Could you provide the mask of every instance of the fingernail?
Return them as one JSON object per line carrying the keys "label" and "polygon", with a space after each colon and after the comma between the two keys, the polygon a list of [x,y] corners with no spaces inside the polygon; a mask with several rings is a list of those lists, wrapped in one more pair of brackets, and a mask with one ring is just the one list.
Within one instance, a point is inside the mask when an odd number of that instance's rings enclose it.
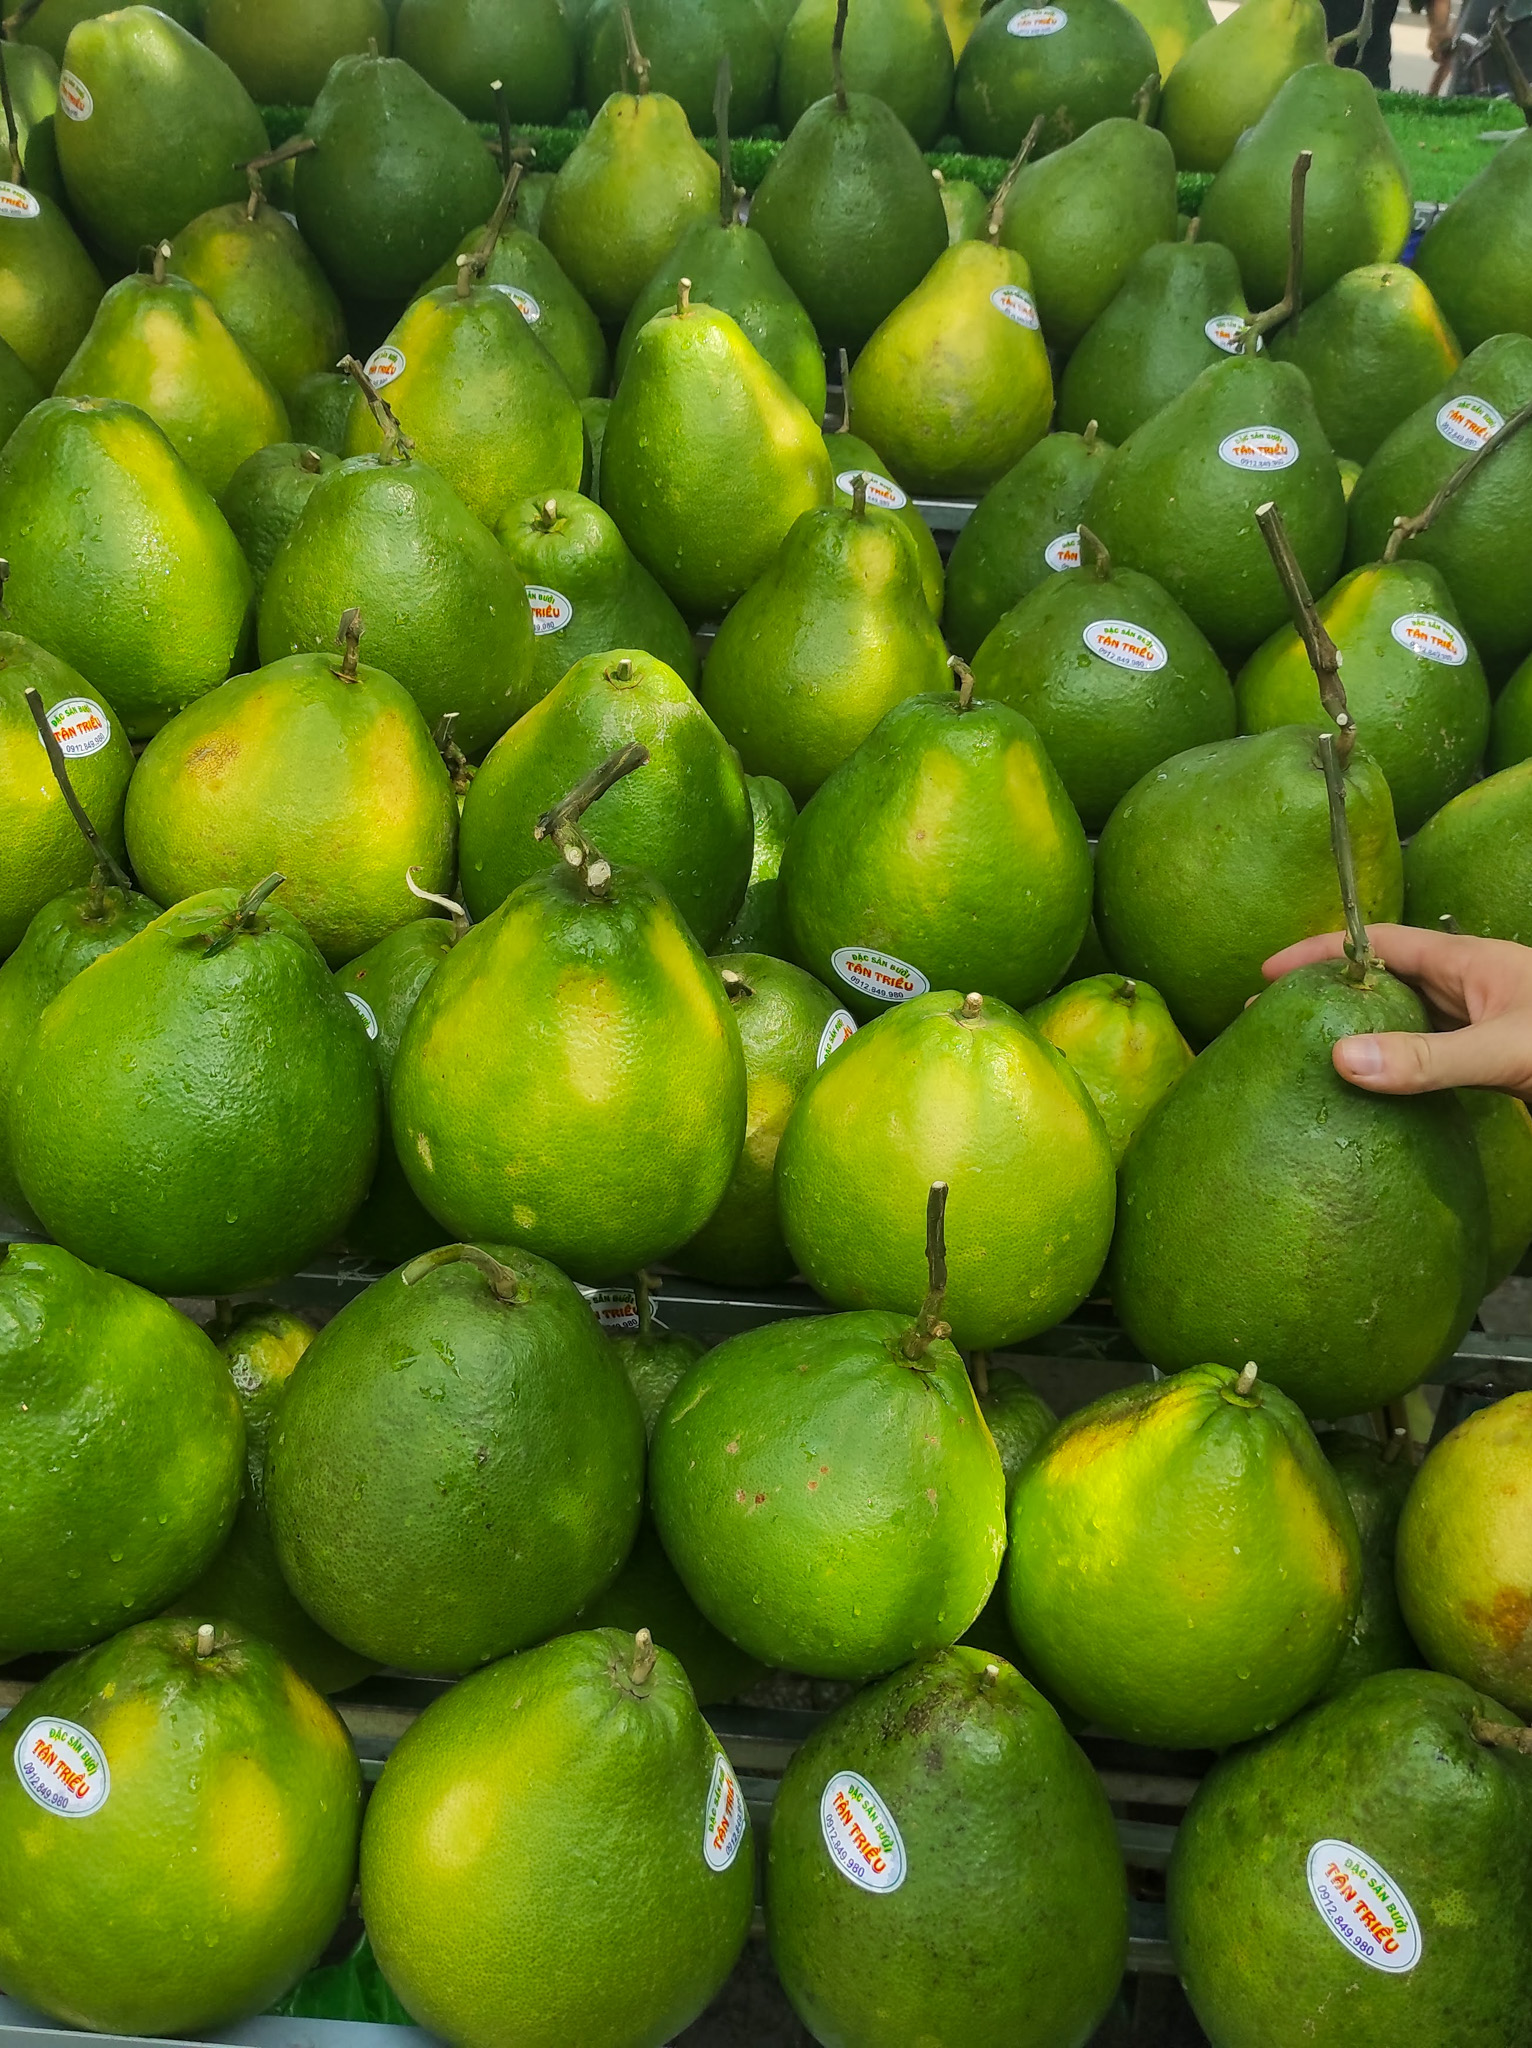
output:
{"label": "fingernail", "polygon": [[1339,1042],[1337,1048],[1341,1063],[1349,1074],[1360,1079],[1377,1078],[1384,1070],[1384,1055],[1377,1038],[1372,1036],[1354,1036]]}

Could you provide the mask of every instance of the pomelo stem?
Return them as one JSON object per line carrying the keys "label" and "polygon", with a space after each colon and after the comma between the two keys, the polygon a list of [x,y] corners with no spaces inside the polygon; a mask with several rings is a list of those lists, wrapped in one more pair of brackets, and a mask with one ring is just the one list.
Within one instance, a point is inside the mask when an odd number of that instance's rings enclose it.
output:
{"label": "pomelo stem", "polygon": [[1290,182],[1289,254],[1286,287],[1283,298],[1277,305],[1247,319],[1244,324],[1241,347],[1244,354],[1254,354],[1264,333],[1296,315],[1302,306],[1302,276],[1304,245],[1304,207],[1307,176],[1312,165],[1312,150],[1303,150],[1295,157]]}
{"label": "pomelo stem", "polygon": [[[507,172],[500,197],[479,245],[468,260],[474,280],[482,275],[492,257],[505,226],[515,207],[519,185],[523,176],[523,164],[514,161]],[[458,287],[460,295],[464,294],[462,257],[459,261]]]}
{"label": "pomelo stem", "polygon": [[679,281],[677,294],[676,317],[684,317],[690,314],[691,300],[692,280],[683,276]]}
{"label": "pomelo stem", "polygon": [[317,475],[322,469],[322,460],[319,452],[311,448],[305,448],[299,456],[299,467],[307,473]]}
{"label": "pomelo stem", "polygon": [[463,795],[473,782],[475,770],[452,736],[452,729],[459,715],[454,711],[442,714],[432,735],[433,742],[447,767],[455,794]]}
{"label": "pomelo stem", "polygon": [[849,110],[843,65],[843,46],[847,23],[849,0],[838,0],[836,18],[832,34],[831,53],[832,87],[838,110],[843,113]]}
{"label": "pomelo stem", "polygon": [[949,1190],[946,1182],[932,1182],[928,1193],[926,1231],[926,1255],[928,1270],[928,1291],[915,1325],[906,1333],[900,1347],[903,1356],[910,1364],[919,1364],[934,1341],[950,1336],[950,1325],[938,1319],[948,1282],[944,1225]]}
{"label": "pomelo stem", "polygon": [[1465,457],[1464,461],[1448,476],[1423,511],[1415,515],[1396,517],[1383,556],[1384,564],[1391,564],[1396,558],[1403,544],[1427,530],[1454,496],[1462,489],[1479,466],[1498,450],[1532,418],[1532,401],[1528,401],[1504,421],[1498,429]]}
{"label": "pomelo stem", "polygon": [[511,124],[508,103],[502,79],[491,81],[491,92],[496,115],[502,173],[508,173],[512,160]]}
{"label": "pomelo stem", "polygon": [[1110,577],[1112,565],[1109,551],[1093,531],[1082,523],[1078,528],[1080,540],[1091,548],[1094,558],[1093,568],[1097,579],[1104,581]]}
{"label": "pomelo stem", "polygon": [[318,146],[312,138],[302,135],[297,135],[290,138],[277,149],[248,160],[241,166],[246,173],[249,190],[246,212],[247,220],[254,221],[266,199],[261,173],[265,170],[314,150]]}
{"label": "pomelo stem", "polygon": [[634,1276],[634,1286],[636,1307],[639,1323],[639,1337],[646,1337],[651,1333],[653,1318],[652,1295],[658,1284],[652,1275],[645,1269],[639,1269]]}
{"label": "pomelo stem", "polygon": [[852,516],[861,522],[866,519],[868,479],[865,474],[859,472],[852,480]]}
{"label": "pomelo stem", "polygon": [[721,979],[731,1003],[735,1003],[753,998],[755,991],[739,972],[732,968],[726,968],[721,971]]}
{"label": "pomelo stem", "polygon": [[86,921],[99,923],[104,920],[106,906],[105,899],[106,870],[98,861],[93,867],[88,886],[87,901],[84,913]]}
{"label": "pomelo stem", "polygon": [[155,248],[152,261],[152,280],[157,285],[163,285],[166,280],[168,262],[173,253],[171,242],[162,240]]}
{"label": "pomelo stem", "polygon": [[1252,1361],[1247,1363],[1240,1373],[1235,1383],[1234,1392],[1241,1397],[1248,1397],[1254,1388],[1259,1371],[1257,1363]]}
{"label": "pomelo stem", "polygon": [[10,164],[10,182],[25,189],[26,183],[19,145],[19,137],[4,51],[4,41],[0,38],[0,104],[3,108]]}
{"label": "pomelo stem", "polygon": [[[54,778],[75,821],[100,866],[104,868],[123,891],[131,891],[131,880],[104,844],[73,787],[62,751],[52,730],[40,696],[35,687],[27,686],[24,697],[43,744]],[[0,591],[3,591],[5,576],[0,574]],[[8,574],[8,565],[0,563],[0,568]]]}
{"label": "pomelo stem", "polygon": [[714,103],[716,142],[720,179],[720,216],[722,227],[729,228],[735,223],[736,190],[732,175],[732,155],[728,121],[732,82],[729,56],[726,50],[718,64]]}
{"label": "pomelo stem", "polygon": [[630,1674],[633,1683],[641,1685],[647,1683],[654,1670],[657,1659],[657,1653],[648,1628],[640,1628],[635,1635],[633,1658]]}
{"label": "pomelo stem", "polygon": [[848,351],[842,347],[837,351],[841,385],[841,396],[842,400],[841,419],[834,432],[840,435],[849,434],[851,419],[851,398],[849,388],[850,365]]}
{"label": "pomelo stem", "polygon": [[1087,448],[1094,448],[1099,433],[1099,422],[1095,419],[1091,419],[1087,424],[1082,437],[1082,441]]}
{"label": "pomelo stem", "polygon": [[1339,35],[1328,42],[1326,52],[1327,60],[1333,64],[1339,52],[1347,46],[1356,45],[1359,53],[1370,37],[1374,10],[1373,0],[1364,0],[1357,24],[1350,30]]}
{"label": "pomelo stem", "polygon": [[199,1660],[205,1659],[212,1655],[215,1647],[215,1629],[213,1624],[204,1623],[197,1628],[195,1654]]}
{"label": "pomelo stem", "polygon": [[643,54],[638,44],[628,0],[621,0],[619,10],[625,45],[625,64],[633,79],[635,97],[642,98],[650,89],[650,64]]}
{"label": "pomelo stem", "polygon": [[1317,683],[1322,706],[1339,731],[1340,760],[1346,763],[1355,744],[1356,730],[1340,678],[1340,654],[1319,616],[1277,505],[1270,500],[1256,509],[1255,518],[1287,596],[1296,629],[1302,640]]}
{"label": "pomelo stem", "polygon": [[957,692],[956,707],[959,714],[965,713],[971,709],[975,684],[971,668],[959,655],[948,656],[948,666],[953,674]]}
{"label": "pomelo stem", "polygon": [[259,912],[266,901],[287,879],[279,872],[273,872],[249,890],[225,922],[222,935],[208,945],[204,957],[210,958],[226,949],[236,938],[252,930]]}
{"label": "pomelo stem", "polygon": [[1470,1723],[1471,1732],[1475,1740],[1485,1746],[1510,1749],[1524,1755],[1532,1756],[1532,1727],[1514,1727],[1475,1716]]}
{"label": "pomelo stem", "polygon": [[1136,1001],[1137,993],[1137,984],[1134,979],[1127,977],[1121,977],[1118,988],[1114,993],[1114,999],[1131,1005]]}
{"label": "pomelo stem", "polygon": [[1147,125],[1155,93],[1160,83],[1160,76],[1158,70],[1147,75],[1134,96],[1135,118],[1139,125]]}
{"label": "pomelo stem", "polygon": [[362,393],[383,437],[380,459],[385,465],[404,460],[413,453],[414,444],[403,432],[396,417],[382,395],[372,384],[363,365],[354,355],[346,354],[336,366],[351,377]]}
{"label": "pomelo stem", "polygon": [[465,935],[472,925],[472,919],[463,905],[445,896],[421,888],[414,879],[417,869],[413,865],[406,870],[405,881],[410,893],[419,900],[435,904],[447,910],[452,919],[454,944]]}
{"label": "pomelo stem", "polygon": [[335,641],[344,648],[341,669],[331,671],[340,681],[355,685],[358,680],[358,657],[360,640],[365,629],[360,608],[352,606],[343,612]]}
{"label": "pomelo stem", "polygon": [[965,995],[956,1015],[959,1020],[965,1022],[973,1022],[983,1015],[983,996],[977,992],[970,992]]}
{"label": "pomelo stem", "polygon": [[1372,949],[1359,906],[1353,850],[1345,808],[1345,783],[1334,734],[1321,733],[1319,743],[1330,814],[1331,838],[1347,932],[1345,944],[1347,981],[1364,985],[1368,975],[1384,965]]}
{"label": "pomelo stem", "polygon": [[580,820],[586,810],[620,779],[650,760],[649,750],[638,742],[629,742],[583,779],[556,807],[540,816],[533,830],[536,841],[551,840],[569,866],[579,871],[590,896],[602,896],[611,878],[610,864],[600,857],[580,830]]}
{"label": "pomelo stem", "polygon": [[1016,155],[1009,166],[995,194],[987,219],[987,236],[990,243],[997,245],[1003,224],[1005,209],[1015,182],[1035,146],[1044,124],[1044,116],[1038,115],[1031,125]]}
{"label": "pomelo stem", "polygon": [[477,1246],[460,1243],[435,1249],[418,1257],[403,1268],[400,1277],[406,1287],[414,1286],[436,1269],[458,1263],[466,1263],[482,1274],[496,1299],[508,1306],[521,1306],[527,1297],[521,1281],[511,1269]]}

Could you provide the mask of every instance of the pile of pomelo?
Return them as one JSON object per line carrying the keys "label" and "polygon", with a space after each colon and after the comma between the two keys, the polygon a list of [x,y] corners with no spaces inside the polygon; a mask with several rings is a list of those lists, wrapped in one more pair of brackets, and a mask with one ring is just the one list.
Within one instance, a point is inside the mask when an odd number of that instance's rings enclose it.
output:
{"label": "pile of pomelo", "polygon": [[[1362,1092],[1332,1062],[1339,1038],[1430,1028],[1423,1001],[1383,964],[1409,924],[1532,940],[1532,231],[1532,137],[1511,142],[1423,261],[1471,353],[1402,254],[1409,182],[1365,78],[1326,54],[1319,0],[1247,0],[1231,43],[1197,0],[979,9],[965,0],[177,1],[166,10],[30,0],[0,46],[0,863],[0,1992],[67,2029],[207,2039],[281,2002],[360,1920],[394,2000],[453,2048],[662,2048],[704,2013],[734,1969],[758,1909],[791,2005],[823,2048],[1085,2048],[1116,2004],[1145,1888],[1093,1760],[1199,1779],[1164,1880],[1174,1963],[1213,2048],[1529,2048],[1532,2017],[1532,1392],[1482,1405],[1435,1442],[1429,1385],[1532,1244],[1532,1115],[1510,1094]],[[778,1697],[785,1672],[837,1702],[793,1755],[773,1802],[734,1766],[702,1710]],[[1143,1365],[1030,1387],[1016,1356],[1089,1302],[1111,1310]],[[431,1699],[367,1786],[340,1703],[379,1672]],[[1017,156],[995,193],[935,179],[912,135],[947,109]],[[762,119],[781,45],[782,143],[744,219],[727,136],[731,85]],[[592,119],[554,178],[513,124],[591,89]],[[1214,153],[1200,240],[1177,227],[1175,148]],[[1193,105],[1226,60],[1248,88],[1220,154]],[[314,100],[303,135],[273,151],[257,81]],[[955,548],[938,548],[916,492],[978,500]],[[1266,983],[1269,955],[1345,925],[1345,946]],[[700,1295],[696,1340],[663,1327],[667,1286]],[[1159,69],[1188,41],[1203,53],[1155,113]]]}

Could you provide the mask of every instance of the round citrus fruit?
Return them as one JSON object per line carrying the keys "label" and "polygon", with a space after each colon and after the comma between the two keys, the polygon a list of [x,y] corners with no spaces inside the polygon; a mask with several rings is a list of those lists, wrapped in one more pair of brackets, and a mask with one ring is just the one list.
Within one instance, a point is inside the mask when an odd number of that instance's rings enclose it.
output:
{"label": "round citrus fruit", "polygon": [[1115,1162],[1120,1163],[1130,1139],[1191,1063],[1194,1057],[1159,994],[1148,985],[1110,972],[1070,983],[1027,1010],[1027,1019],[1069,1063],[1086,1088],[1108,1131]]}

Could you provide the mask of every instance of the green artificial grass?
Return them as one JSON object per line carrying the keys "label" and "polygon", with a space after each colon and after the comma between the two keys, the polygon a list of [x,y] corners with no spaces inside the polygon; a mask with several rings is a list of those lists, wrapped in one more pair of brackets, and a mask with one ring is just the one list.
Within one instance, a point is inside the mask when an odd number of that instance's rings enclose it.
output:
{"label": "green artificial grass", "polygon": [[[1414,93],[1386,93],[1379,95],[1385,118],[1406,160],[1417,201],[1448,202],[1487,164],[1501,143],[1479,139],[1486,133],[1513,131],[1524,123],[1510,100],[1434,99]],[[532,169],[557,172],[579,142],[587,123],[578,109],[562,126],[519,128],[516,139],[532,144],[536,151]],[[949,179],[967,179],[992,195],[1008,167],[1002,158],[967,155],[949,138],[951,145],[928,153],[927,161]],[[772,128],[754,136],[735,138],[732,148],[734,178],[746,191],[755,191],[781,144],[779,132]],[[274,148],[302,130],[308,110],[295,107],[264,107],[263,111]],[[1181,211],[1194,213],[1211,179],[1202,174],[1182,174],[1178,182]],[[481,131],[489,138],[495,131],[486,124]]]}

